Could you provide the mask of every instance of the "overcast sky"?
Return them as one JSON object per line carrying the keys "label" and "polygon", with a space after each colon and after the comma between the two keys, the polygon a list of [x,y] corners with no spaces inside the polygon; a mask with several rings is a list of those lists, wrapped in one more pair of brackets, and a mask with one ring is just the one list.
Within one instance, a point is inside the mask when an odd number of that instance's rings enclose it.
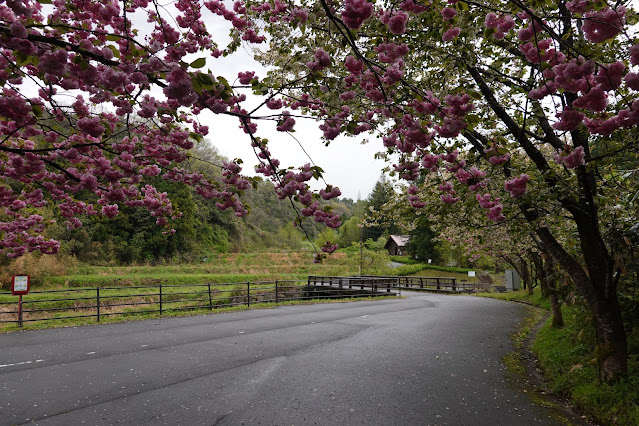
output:
{"label": "overcast sky", "polygon": [[[269,139],[269,148],[274,158],[280,159],[281,167],[300,166],[311,161],[325,171],[324,178],[327,183],[339,187],[343,196],[355,200],[359,197],[363,199],[367,197],[381,174],[381,170],[385,165],[384,161],[374,159],[374,154],[383,148],[379,141],[373,140],[364,146],[360,143],[363,138],[361,135],[355,138],[338,138],[325,148],[316,121],[298,119],[293,134],[303,147],[293,138],[286,133],[275,131],[275,123],[259,122],[257,135]],[[250,144],[249,138],[239,127],[238,120],[232,117],[209,114],[205,117],[204,112],[201,121],[208,124],[212,131],[207,137],[218,149],[221,154],[231,159],[240,157],[244,162],[244,173],[253,175],[253,168],[258,163]],[[320,189],[324,185],[310,183],[316,189]]]}
{"label": "overcast sky", "polygon": [[[362,134],[356,137],[338,137],[326,148],[321,137],[322,133],[318,128],[319,123],[311,119],[296,119],[294,138],[288,133],[275,131],[276,124],[272,122],[258,121],[257,136],[269,139],[269,148],[273,157],[279,159],[282,167],[299,167],[311,161],[325,171],[324,178],[326,182],[340,188],[343,197],[355,200],[359,197],[365,200],[382,173],[382,169],[386,166],[385,162],[374,158],[375,153],[384,150],[381,141],[367,134]],[[252,175],[257,159],[250,145],[250,139],[239,127],[239,121],[235,118],[223,115],[215,115],[209,112],[203,112],[199,118],[201,123],[209,126],[210,132],[207,137],[218,149],[220,154],[231,159],[240,157],[244,162],[244,173]],[[226,58],[207,58],[207,66],[213,74],[226,77],[231,85],[237,77],[237,72],[256,71],[256,76],[261,79],[266,76],[266,70],[254,61],[248,51],[240,48],[238,52]],[[203,18],[220,46],[225,46],[228,41],[228,26],[203,8]],[[323,188],[323,183],[310,183],[314,189]],[[368,136],[370,143],[364,145],[360,142]],[[263,115],[273,112],[264,108]],[[264,43],[258,47],[266,48],[268,44]]]}

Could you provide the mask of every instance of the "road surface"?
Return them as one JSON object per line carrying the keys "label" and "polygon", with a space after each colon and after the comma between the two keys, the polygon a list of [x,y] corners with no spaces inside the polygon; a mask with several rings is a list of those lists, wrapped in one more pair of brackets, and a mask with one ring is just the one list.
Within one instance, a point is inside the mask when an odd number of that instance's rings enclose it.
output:
{"label": "road surface", "polygon": [[262,425],[424,425],[431,424],[504,425],[559,424],[548,410],[536,405],[509,384],[501,358],[512,348],[509,338],[522,312],[521,306],[507,302],[466,296],[409,293],[406,299],[290,306],[222,314],[24,332],[0,335],[0,424],[75,425],[79,424]]}

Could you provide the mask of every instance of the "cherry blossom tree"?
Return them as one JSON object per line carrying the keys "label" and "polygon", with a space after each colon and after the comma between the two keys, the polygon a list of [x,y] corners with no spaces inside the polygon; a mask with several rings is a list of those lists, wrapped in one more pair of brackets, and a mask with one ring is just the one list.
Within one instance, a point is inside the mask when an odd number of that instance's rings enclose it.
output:
{"label": "cherry blossom tree", "polygon": [[[301,202],[300,215],[336,228],[340,218],[318,201],[341,195],[332,185],[314,195],[306,182],[321,177],[321,169],[308,164],[295,169],[282,168],[257,129],[262,120],[276,121],[279,132],[291,132],[302,115],[315,116],[327,142],[342,134],[380,133],[396,174],[415,184],[426,174],[436,176],[441,203],[474,203],[496,224],[524,217],[545,249],[569,275],[593,311],[599,340],[597,352],[604,380],[616,380],[627,368],[627,345],[616,289],[621,273],[615,266],[612,214],[607,212],[627,155],[636,151],[635,139],[627,137],[639,122],[639,47],[633,25],[638,20],[628,1],[418,0],[387,1],[347,0],[238,0],[232,4],[217,0],[179,0],[167,7],[156,1],[11,0],[0,3],[0,75],[3,86],[0,102],[0,239],[0,251],[13,258],[31,250],[54,253],[60,244],[42,237],[48,221],[37,211],[42,205],[55,204],[71,228],[80,226],[79,214],[116,215],[120,204],[147,207],[163,226],[178,215],[167,196],[146,183],[144,175],[190,184],[199,193],[241,216],[247,212],[238,197],[250,182],[241,175],[241,161],[224,163],[221,181],[212,182],[182,166],[193,143],[210,131],[199,119],[203,110],[235,116],[261,161],[256,171],[274,180],[278,196]],[[260,58],[274,70],[262,79],[251,69],[226,78],[215,66],[216,59],[231,54],[243,44],[267,46]],[[553,223],[558,214],[569,220],[573,244],[566,244],[557,237]],[[231,42],[223,47],[209,30],[214,21],[230,28]],[[412,207],[425,208],[423,189],[416,184],[408,190]],[[74,195],[86,190],[96,194],[96,203],[79,202]],[[247,103],[247,90],[262,99],[255,108]],[[329,252],[337,248],[328,242],[322,250]]]}
{"label": "cherry blossom tree", "polygon": [[[615,380],[627,370],[626,337],[616,289],[622,272],[612,256],[619,239],[610,238],[617,227],[608,208],[618,194],[618,177],[624,174],[624,159],[637,150],[635,139],[626,137],[639,124],[639,46],[634,25],[638,18],[628,1],[490,1],[427,1],[307,0],[298,4],[308,12],[308,22],[292,22],[289,15],[278,17],[271,14],[271,2],[247,2],[247,12],[270,36],[270,51],[260,58],[275,69],[265,81],[273,87],[295,81],[298,85],[282,92],[304,102],[298,106],[317,117],[327,142],[341,134],[356,135],[370,131],[379,132],[395,173],[413,184],[409,189],[409,202],[416,208],[426,208],[427,200],[419,183],[425,174],[431,176],[443,204],[471,203],[482,209],[488,219],[498,224],[522,217],[530,226],[545,251],[550,254],[573,281],[593,312],[598,338],[598,354],[603,380]],[[567,218],[569,240],[560,239],[553,224],[557,217]]]}
{"label": "cherry blossom tree", "polygon": [[[42,236],[51,220],[43,217],[40,207],[56,205],[70,230],[81,226],[80,215],[117,216],[120,206],[145,206],[170,233],[170,222],[180,216],[165,193],[158,192],[145,178],[151,177],[189,184],[203,197],[213,200],[220,209],[233,209],[238,217],[248,213],[239,197],[251,182],[242,175],[241,160],[222,163],[221,179],[214,181],[186,167],[190,148],[211,131],[200,119],[203,110],[235,116],[261,161],[258,171],[276,181],[278,196],[294,198],[303,205],[299,216],[312,218],[331,227],[339,227],[339,217],[317,201],[321,198],[328,199],[341,195],[337,187],[328,186],[320,195],[311,193],[307,181],[321,176],[321,169],[307,164],[297,170],[280,168],[278,160],[271,156],[265,140],[256,135],[258,120],[277,120],[277,131],[291,131],[296,121],[287,110],[258,116],[258,111],[290,106],[266,91],[252,70],[225,77],[217,74],[216,59],[233,53],[241,43],[260,44],[266,39],[244,15],[247,9],[240,3],[229,5],[219,1],[180,0],[167,7],[156,1],[14,0],[0,2],[0,80],[3,86],[0,101],[0,253],[13,258],[30,251],[56,253],[60,243]],[[220,46],[208,27],[226,23],[232,38],[227,46]],[[285,6],[288,22],[306,22],[306,13],[300,8]],[[264,98],[258,108],[245,108],[246,92],[252,91]],[[95,193],[95,202],[86,202],[81,193]],[[335,250],[330,243],[323,250]],[[274,8],[273,16],[284,11]]]}

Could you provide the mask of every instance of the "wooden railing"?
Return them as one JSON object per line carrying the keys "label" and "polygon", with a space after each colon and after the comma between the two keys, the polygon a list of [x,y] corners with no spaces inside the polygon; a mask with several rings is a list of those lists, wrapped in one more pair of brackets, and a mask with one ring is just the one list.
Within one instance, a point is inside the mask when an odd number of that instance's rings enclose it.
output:
{"label": "wooden railing", "polygon": [[[298,280],[286,280],[255,282],[143,286],[101,287],[32,291],[27,294],[19,307],[16,296],[6,293],[0,292],[0,323],[17,323],[20,327],[25,322],[46,321],[57,320],[61,321],[94,317],[98,323],[103,318],[111,316],[154,314],[163,315],[169,311],[198,310],[212,310],[225,307],[245,306],[249,308],[256,303],[277,303],[295,300],[302,300],[340,298],[354,298],[376,296],[395,295],[395,293],[381,293],[377,290],[383,288],[390,292],[391,287],[387,280],[371,279],[351,279],[351,286],[357,284],[362,290],[349,290],[323,289],[319,282],[311,281],[310,276],[308,281]],[[333,278],[332,283],[338,286],[337,281]]]}
{"label": "wooden railing", "polygon": [[336,287],[342,289],[356,290],[358,289],[363,291],[370,292],[373,296],[384,290],[388,293],[391,293],[393,289],[401,290],[397,285],[396,277],[358,276],[345,277],[343,276],[309,276],[307,286],[327,286]]}
{"label": "wooden railing", "polygon": [[374,278],[379,279],[394,280],[396,287],[407,290],[431,290],[445,292],[489,291],[491,283],[481,282],[472,283],[460,282],[455,278],[447,277],[410,277],[388,276],[373,276],[365,275],[360,278]]}

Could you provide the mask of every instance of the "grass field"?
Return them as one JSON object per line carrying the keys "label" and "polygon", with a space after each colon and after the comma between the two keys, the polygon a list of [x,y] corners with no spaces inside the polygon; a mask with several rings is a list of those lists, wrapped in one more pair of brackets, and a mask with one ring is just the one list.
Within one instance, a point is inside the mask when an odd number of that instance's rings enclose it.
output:
{"label": "grass field", "polygon": [[[117,266],[95,266],[81,265],[67,269],[64,274],[38,276],[36,288],[41,289],[74,288],[104,286],[176,285],[214,283],[230,283],[252,281],[266,281],[292,279],[304,279],[309,275],[351,275],[357,273],[357,263],[348,259],[344,253],[333,254],[321,264],[312,264],[312,254],[308,252],[291,252],[289,253],[268,253],[222,254],[209,258],[204,262],[197,264],[171,265]],[[0,291],[7,291],[6,284]],[[32,275],[27,271],[22,273]]]}

